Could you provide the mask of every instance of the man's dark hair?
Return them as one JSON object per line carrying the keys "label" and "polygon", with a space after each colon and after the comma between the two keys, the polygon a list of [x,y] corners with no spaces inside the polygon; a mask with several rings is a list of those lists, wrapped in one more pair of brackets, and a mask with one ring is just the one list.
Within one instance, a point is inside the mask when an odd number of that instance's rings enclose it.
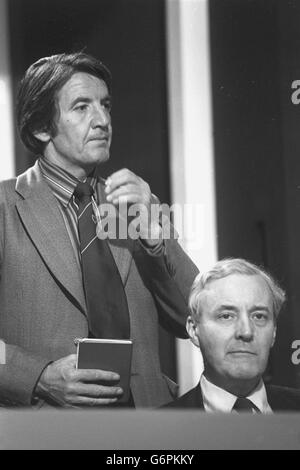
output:
{"label": "man's dark hair", "polygon": [[107,85],[109,93],[111,94],[111,74],[104,64],[97,59],[83,52],[68,54],[59,54],[39,59],[28,68],[20,84],[17,100],[17,123],[20,136],[25,146],[31,151],[36,154],[42,153],[45,144],[34,136],[34,132],[48,131],[52,136],[56,133],[55,116],[57,111],[56,102],[56,97],[58,92],[69,79],[77,72],[84,72],[103,80]]}

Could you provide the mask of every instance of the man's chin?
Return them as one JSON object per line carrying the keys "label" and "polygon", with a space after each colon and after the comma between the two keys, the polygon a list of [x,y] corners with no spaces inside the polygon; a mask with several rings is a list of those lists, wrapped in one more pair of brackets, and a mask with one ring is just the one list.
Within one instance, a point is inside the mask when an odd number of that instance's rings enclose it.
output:
{"label": "man's chin", "polygon": [[95,156],[95,162],[96,160],[98,165],[105,162],[109,160],[110,156],[110,152],[107,150],[103,150]]}
{"label": "man's chin", "polygon": [[256,369],[249,367],[238,367],[233,370],[230,371],[228,375],[232,380],[243,380],[248,381],[257,379],[260,375],[257,369]]}
{"label": "man's chin", "polygon": [[103,152],[100,154],[98,154],[94,156],[94,157],[90,159],[89,166],[91,166],[95,168],[101,166],[101,165],[109,160],[110,156],[109,152]]}

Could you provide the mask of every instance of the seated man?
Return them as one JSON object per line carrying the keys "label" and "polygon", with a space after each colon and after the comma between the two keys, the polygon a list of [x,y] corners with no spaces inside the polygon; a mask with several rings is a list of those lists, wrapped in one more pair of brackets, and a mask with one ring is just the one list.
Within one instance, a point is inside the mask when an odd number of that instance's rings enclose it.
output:
{"label": "seated man", "polygon": [[275,411],[300,410],[300,391],[288,388],[264,384],[262,377],[267,366],[269,354],[275,340],[276,332],[276,319],[285,300],[285,293],[271,276],[256,266],[242,259],[225,259],[217,263],[210,271],[198,275],[192,287],[189,303],[191,315],[188,317],[186,327],[191,340],[203,353],[204,371],[198,385],[181,397],[165,406],[176,408],[201,408],[208,412],[228,412],[245,410],[254,413],[271,413]]}

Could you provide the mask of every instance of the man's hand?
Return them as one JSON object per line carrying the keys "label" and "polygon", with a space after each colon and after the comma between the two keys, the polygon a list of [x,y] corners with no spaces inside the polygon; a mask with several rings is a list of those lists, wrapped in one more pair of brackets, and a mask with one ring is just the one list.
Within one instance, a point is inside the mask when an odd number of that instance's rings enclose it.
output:
{"label": "man's hand", "polygon": [[106,405],[114,403],[121,397],[123,390],[116,385],[120,378],[119,375],[113,372],[93,369],[76,369],[76,355],[72,354],[49,364],[43,372],[34,392],[41,398],[49,398],[64,407],[96,406],[101,405]]}
{"label": "man's hand", "polygon": [[128,169],[122,169],[112,174],[107,180],[105,192],[106,192],[107,201],[110,202],[116,206],[127,205],[129,206],[134,204],[139,212],[138,216],[139,226],[139,236],[150,246],[156,246],[161,236],[161,226],[160,228],[158,217],[151,217],[151,199],[152,195],[149,185],[141,178],[136,175]]}

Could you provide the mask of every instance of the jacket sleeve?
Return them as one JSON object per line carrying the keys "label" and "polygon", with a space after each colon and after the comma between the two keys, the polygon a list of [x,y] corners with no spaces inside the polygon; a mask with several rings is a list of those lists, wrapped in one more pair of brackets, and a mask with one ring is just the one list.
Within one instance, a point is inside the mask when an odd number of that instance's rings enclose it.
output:
{"label": "jacket sleeve", "polygon": [[144,282],[150,290],[156,303],[160,322],[163,327],[177,336],[184,338],[188,337],[185,327],[186,320],[188,313],[188,300],[190,289],[195,278],[198,273],[197,267],[180,246],[177,240],[174,228],[170,222],[166,221],[162,226],[163,236],[163,240],[160,249],[151,250],[146,248],[144,243],[139,243],[140,247],[137,251],[136,256],[136,262],[140,273]]}
{"label": "jacket sleeve", "polygon": [[44,368],[51,362],[49,359],[38,356],[29,352],[24,349],[14,345],[7,344],[1,339],[1,350],[4,350],[4,354],[2,353],[0,368],[0,406],[31,406],[32,404],[33,393],[37,382]]}

